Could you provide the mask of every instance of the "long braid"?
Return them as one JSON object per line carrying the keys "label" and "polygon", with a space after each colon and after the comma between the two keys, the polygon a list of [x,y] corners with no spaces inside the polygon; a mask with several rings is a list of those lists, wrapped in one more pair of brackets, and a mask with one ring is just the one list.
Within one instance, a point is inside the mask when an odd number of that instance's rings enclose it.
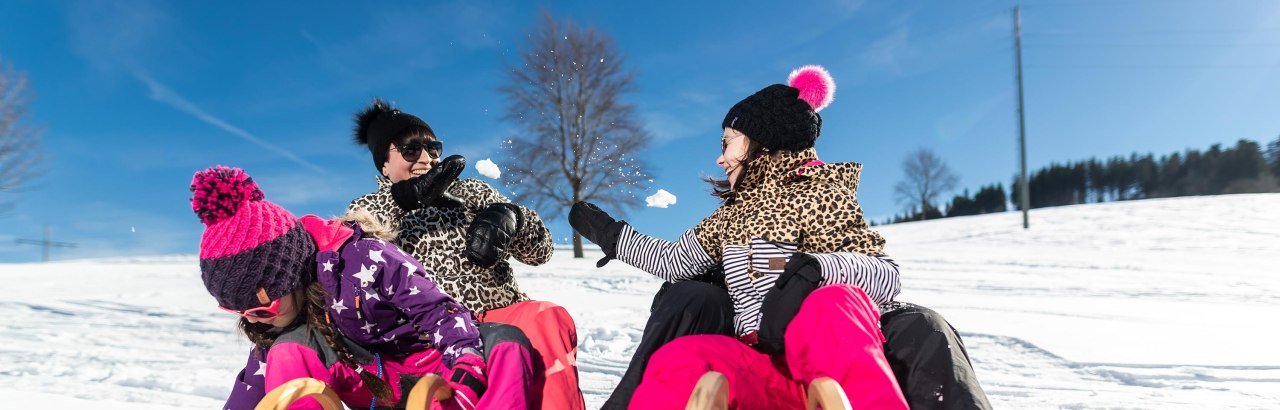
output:
{"label": "long braid", "polygon": [[[353,369],[360,369],[358,361],[347,349],[345,345],[339,338],[338,332],[326,319],[325,302],[329,296],[324,288],[317,282],[312,282],[306,293],[306,305],[307,325],[312,328],[318,330],[324,337],[330,348],[338,355],[338,359],[344,364]],[[371,372],[367,371],[357,371],[366,386],[378,401],[391,402],[395,399],[390,385]]]}

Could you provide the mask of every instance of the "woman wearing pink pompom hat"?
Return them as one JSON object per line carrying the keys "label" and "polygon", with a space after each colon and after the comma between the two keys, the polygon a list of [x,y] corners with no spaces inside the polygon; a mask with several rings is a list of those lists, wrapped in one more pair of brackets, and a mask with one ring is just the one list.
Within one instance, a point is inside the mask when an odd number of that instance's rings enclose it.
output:
{"label": "woman wearing pink pompom hat", "polygon": [[[804,66],[791,73],[788,83],[767,86],[731,107],[722,124],[722,151],[715,162],[725,170],[727,180],[709,180],[722,205],[674,243],[644,235],[589,203],[575,204],[569,218],[574,229],[601,247],[606,256],[599,264],[615,258],[678,285],[715,271],[733,303],[732,329],[700,329],[664,344],[652,356],[629,404],[630,408],[683,408],[688,404],[722,401],[732,408],[787,408],[804,406],[808,396],[820,393],[835,401],[843,394],[853,408],[905,408],[909,407],[885,353],[879,306],[891,304],[899,291],[898,266],[883,253],[884,239],[867,225],[855,196],[861,163],[823,163],[813,148],[822,128],[820,111],[832,102],[836,86],[826,70],[818,66]],[[711,392],[718,381],[728,388]]]}

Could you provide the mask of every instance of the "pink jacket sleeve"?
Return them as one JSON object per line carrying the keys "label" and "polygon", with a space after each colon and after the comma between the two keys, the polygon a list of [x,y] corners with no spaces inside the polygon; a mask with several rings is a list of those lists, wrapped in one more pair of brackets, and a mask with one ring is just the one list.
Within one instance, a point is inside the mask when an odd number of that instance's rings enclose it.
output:
{"label": "pink jacket sleeve", "polygon": [[[343,402],[367,405],[372,398],[370,393],[365,389],[359,377],[353,370],[338,362],[330,368],[325,367],[318,354],[310,348],[301,344],[288,342],[275,344],[266,356],[265,391],[269,391],[291,380],[299,378],[312,378],[320,380],[335,390]],[[292,410],[321,410],[320,404],[310,398],[297,401],[288,408]]]}

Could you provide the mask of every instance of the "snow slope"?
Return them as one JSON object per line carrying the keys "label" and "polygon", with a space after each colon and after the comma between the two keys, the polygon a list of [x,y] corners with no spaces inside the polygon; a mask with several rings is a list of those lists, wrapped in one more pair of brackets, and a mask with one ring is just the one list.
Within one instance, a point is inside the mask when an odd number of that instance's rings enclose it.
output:
{"label": "snow slope", "polygon": [[[1262,194],[1151,200],[1033,210],[1031,230],[1022,231],[1018,212],[878,227],[889,241],[889,253],[902,264],[904,291],[899,299],[925,304],[944,314],[961,331],[981,381],[997,408],[1275,408],[1280,396],[1280,354],[1274,348],[1280,311],[1280,194]],[[195,408],[218,408],[249,346],[234,332],[233,319],[217,309],[202,287],[193,255],[56,262],[47,264],[0,264],[0,317],[8,318],[0,333],[0,407]],[[533,297],[562,303],[575,317],[579,326],[581,383],[590,407],[601,404],[625,367],[640,336],[658,280],[618,262],[596,270],[593,259],[575,260],[563,249],[546,266],[517,268],[520,286]]]}

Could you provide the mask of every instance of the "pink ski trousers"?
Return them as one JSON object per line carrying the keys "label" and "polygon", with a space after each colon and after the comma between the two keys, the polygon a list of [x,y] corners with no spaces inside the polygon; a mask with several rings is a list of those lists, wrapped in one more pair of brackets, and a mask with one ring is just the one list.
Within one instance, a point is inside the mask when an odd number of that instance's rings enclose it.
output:
{"label": "pink ski trousers", "polygon": [[707,371],[716,371],[725,375],[729,383],[729,407],[733,409],[772,409],[805,408],[807,384],[820,377],[829,377],[839,382],[854,409],[908,409],[907,404],[883,352],[884,338],[880,331],[878,308],[861,289],[850,285],[833,285],[819,288],[807,298],[785,333],[786,358],[765,355],[732,337],[717,335],[697,335],[678,338],[659,349],[652,358],[630,404],[630,409],[684,409],[698,379]]}

